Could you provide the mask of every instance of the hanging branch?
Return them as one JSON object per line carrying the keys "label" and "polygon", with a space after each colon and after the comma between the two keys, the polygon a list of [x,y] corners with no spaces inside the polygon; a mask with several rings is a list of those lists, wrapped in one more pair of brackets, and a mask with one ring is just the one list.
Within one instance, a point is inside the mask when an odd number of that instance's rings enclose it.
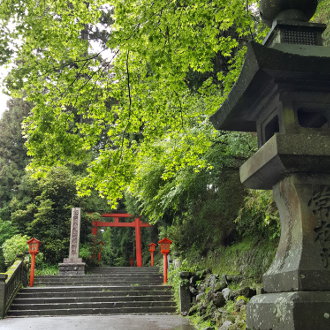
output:
{"label": "hanging branch", "polygon": [[[246,0],[246,9],[247,13],[250,13],[249,8],[249,0]],[[248,26],[249,30],[252,40],[254,40],[254,37],[253,32],[250,26],[249,27]]]}
{"label": "hanging branch", "polygon": [[124,151],[124,145],[125,135],[129,126],[130,126],[130,121],[132,110],[132,104],[131,87],[130,80],[129,61],[129,51],[128,49],[126,56],[126,67],[127,83],[128,95],[129,101],[128,116],[127,123],[121,137],[121,142],[120,151],[119,162],[122,160]]}
{"label": "hanging branch", "polygon": [[[129,108],[128,121],[130,120],[131,114],[132,103],[131,92],[130,80],[129,63],[129,51],[127,51],[126,60],[126,65],[127,83],[128,92],[129,102]],[[126,127],[125,130],[126,132]]]}

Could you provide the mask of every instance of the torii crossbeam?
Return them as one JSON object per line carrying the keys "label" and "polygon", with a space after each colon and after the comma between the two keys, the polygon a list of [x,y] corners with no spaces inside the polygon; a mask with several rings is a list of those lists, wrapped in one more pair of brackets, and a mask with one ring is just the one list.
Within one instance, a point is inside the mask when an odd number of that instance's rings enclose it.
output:
{"label": "torii crossbeam", "polygon": [[92,221],[92,233],[95,237],[97,234],[98,227],[135,227],[135,238],[136,248],[135,246],[136,254],[136,263],[137,267],[142,267],[142,257],[141,234],[141,227],[151,227],[151,225],[147,223],[142,222],[138,216],[131,222],[120,222],[120,218],[133,218],[134,216],[130,214],[126,213],[106,213],[101,215],[101,217],[108,217],[113,218],[113,222],[99,221]]}

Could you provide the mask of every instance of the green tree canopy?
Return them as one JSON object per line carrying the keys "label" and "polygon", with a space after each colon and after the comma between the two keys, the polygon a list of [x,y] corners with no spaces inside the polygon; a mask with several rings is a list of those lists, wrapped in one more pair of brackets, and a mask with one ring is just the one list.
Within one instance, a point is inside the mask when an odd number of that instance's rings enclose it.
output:
{"label": "green tree canopy", "polygon": [[[44,178],[36,179],[28,175],[23,178],[16,195],[11,201],[11,207],[13,211],[11,218],[13,224],[18,228],[20,232],[30,236],[38,238],[42,243],[41,249],[44,254],[46,262],[51,263],[55,263],[61,261],[68,253],[70,234],[70,228],[71,208],[79,206],[85,211],[103,212],[105,208],[99,198],[88,198],[88,200],[77,197],[75,183],[75,178],[71,171],[64,167],[53,167]],[[89,240],[90,228],[90,221],[84,212],[82,217],[81,238],[81,242],[83,243]]]}
{"label": "green tree canopy", "polygon": [[123,195],[123,191],[131,188],[140,177],[135,174],[147,164],[157,163],[164,167],[162,178],[172,178],[182,167],[193,166],[196,172],[208,166],[203,155],[213,143],[217,134],[208,120],[209,115],[215,112],[226,96],[238,74],[242,61],[245,43],[254,38],[258,40],[262,25],[256,23],[255,5],[257,1],[225,0],[198,1],[186,0],[151,1],[121,0],[108,1],[94,0],[87,2],[75,1],[44,1],[37,6],[35,1],[3,0],[0,6],[0,17],[3,27],[10,22],[15,26],[10,36],[13,42],[18,35],[16,64],[7,80],[8,85],[13,95],[20,95],[35,105],[25,124],[28,152],[33,158],[30,168],[40,173],[55,165],[88,163],[87,174],[79,180],[78,186],[81,194],[87,194],[94,188],[114,206]]}

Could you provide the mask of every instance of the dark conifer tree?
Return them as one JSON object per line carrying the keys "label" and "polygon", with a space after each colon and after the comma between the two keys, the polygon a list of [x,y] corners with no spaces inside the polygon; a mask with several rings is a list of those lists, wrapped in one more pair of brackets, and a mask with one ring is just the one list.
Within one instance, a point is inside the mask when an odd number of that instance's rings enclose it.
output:
{"label": "dark conifer tree", "polygon": [[0,122],[0,219],[6,220],[10,220],[10,209],[9,204],[16,191],[19,184],[24,173],[24,169],[28,162],[28,158],[24,144],[24,139],[22,133],[22,121],[27,115],[30,108],[28,104],[20,99],[13,99],[8,102],[8,110],[5,111]]}

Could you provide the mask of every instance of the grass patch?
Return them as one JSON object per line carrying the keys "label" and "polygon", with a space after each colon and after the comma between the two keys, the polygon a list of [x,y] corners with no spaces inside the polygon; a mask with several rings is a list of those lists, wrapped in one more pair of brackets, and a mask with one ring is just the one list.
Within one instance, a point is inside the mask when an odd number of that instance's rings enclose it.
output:
{"label": "grass patch", "polygon": [[58,266],[56,265],[43,265],[40,267],[36,266],[35,275],[38,276],[56,275],[58,274]]}

